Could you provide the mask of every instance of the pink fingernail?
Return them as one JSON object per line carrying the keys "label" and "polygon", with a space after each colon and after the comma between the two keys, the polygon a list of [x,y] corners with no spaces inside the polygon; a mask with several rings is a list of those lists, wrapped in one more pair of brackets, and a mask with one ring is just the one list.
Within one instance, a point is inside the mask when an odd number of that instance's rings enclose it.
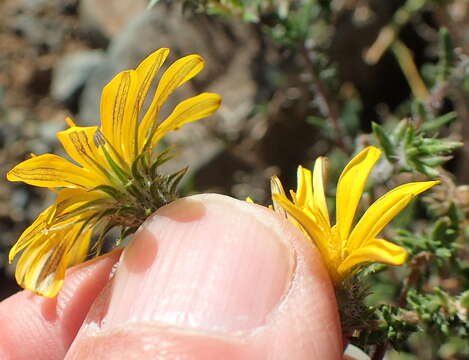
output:
{"label": "pink fingernail", "polygon": [[281,239],[282,235],[276,232],[275,227],[262,217],[264,210],[243,202],[219,195],[204,195],[180,200],[158,211],[137,234],[125,251],[115,276],[107,311],[101,322],[101,330],[112,329],[126,324],[148,322],[177,327],[226,332],[250,329],[264,324],[269,313],[278,305],[289,286],[294,261],[292,251]]}

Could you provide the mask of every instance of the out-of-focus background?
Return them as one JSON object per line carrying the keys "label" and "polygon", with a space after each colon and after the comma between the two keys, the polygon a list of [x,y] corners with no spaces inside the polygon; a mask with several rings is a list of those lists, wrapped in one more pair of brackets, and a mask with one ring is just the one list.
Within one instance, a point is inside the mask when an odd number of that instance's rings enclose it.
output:
{"label": "out-of-focus background", "polygon": [[[51,201],[51,192],[22,184],[6,182],[5,175],[10,168],[33,153],[40,154],[48,152],[63,154],[54,133],[66,128],[65,117],[70,115],[79,126],[99,123],[99,102],[101,89],[117,72],[133,67],[147,55],[160,47],[171,47],[170,61],[192,52],[200,54],[206,59],[206,69],[170,99],[169,108],[184,98],[202,91],[212,91],[223,95],[223,104],[217,115],[186,127],[168,137],[180,154],[173,167],[191,166],[183,188],[184,193],[213,191],[243,199],[250,195],[257,203],[269,203],[269,177],[279,174],[287,188],[294,188],[297,164],[310,165],[316,156],[327,154],[338,164],[343,164],[355,150],[371,142],[372,122],[391,125],[406,117],[419,120],[419,104],[438,120],[440,115],[450,114],[451,119],[441,120],[438,134],[455,142],[466,142],[469,137],[469,101],[465,54],[469,54],[469,3],[465,0],[439,1],[411,0],[253,1],[251,5],[234,6],[235,1],[159,1],[150,8],[148,0],[1,0],[0,5],[0,185],[0,300],[19,290],[13,278],[14,267],[7,262],[8,251],[22,232]],[[455,187],[469,182],[469,144],[458,149],[444,166]],[[405,169],[420,171],[419,180],[433,173],[416,160]],[[444,50],[449,61],[447,78],[434,79],[444,65]],[[440,29],[447,28],[452,48],[445,51]],[[459,187],[458,199],[463,204],[469,205],[469,191]],[[436,358],[457,359],[440,354]],[[205,3],[210,11],[200,11]],[[333,167],[332,180],[338,177]],[[435,358],[428,354],[419,358]]]}

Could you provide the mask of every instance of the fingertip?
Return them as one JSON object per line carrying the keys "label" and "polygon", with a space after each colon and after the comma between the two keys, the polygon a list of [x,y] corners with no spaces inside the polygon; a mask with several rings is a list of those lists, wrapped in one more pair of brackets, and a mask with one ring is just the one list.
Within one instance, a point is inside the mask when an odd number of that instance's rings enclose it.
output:
{"label": "fingertip", "polygon": [[[219,339],[236,339],[229,347],[234,354],[244,354],[238,359],[341,359],[343,351],[336,303],[332,286],[318,252],[299,230],[269,209],[219,195],[200,195],[177,201],[159,210],[136,235],[124,253],[111,286],[94,307],[71,348],[69,358],[75,358],[81,349],[92,349],[101,344],[96,339],[105,339],[112,345],[114,335],[123,341],[122,331],[130,338],[139,340],[141,326],[150,332],[143,338],[151,338],[152,331],[158,335],[148,347],[169,349],[163,339],[166,331],[171,335],[190,332],[208,347],[212,344],[217,348]],[[180,349],[192,349],[183,346],[185,338],[190,344],[192,340],[182,336],[177,343]],[[126,350],[131,351],[133,345],[128,343]],[[144,265],[136,265],[142,257]],[[199,359],[188,353],[185,357]],[[133,351],[140,351],[138,346]]]}
{"label": "fingertip", "polygon": [[0,303],[0,326],[1,330],[0,343],[0,359],[62,359],[73,340],[97,295],[108,281],[112,266],[116,263],[120,255],[120,251],[116,251],[68,270],[65,279],[62,289],[56,298],[45,298],[37,295],[28,290],[24,290],[6,299]]}

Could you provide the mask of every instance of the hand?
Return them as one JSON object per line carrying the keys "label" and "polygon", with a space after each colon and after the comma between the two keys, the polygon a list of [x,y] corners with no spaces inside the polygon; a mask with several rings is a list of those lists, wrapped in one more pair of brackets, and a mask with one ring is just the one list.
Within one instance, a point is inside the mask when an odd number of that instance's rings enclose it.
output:
{"label": "hand", "polygon": [[318,252],[293,225],[267,208],[218,195],[199,195],[179,200],[159,210],[144,224],[124,251],[116,251],[70,269],[60,293],[55,299],[42,298],[28,291],[22,291],[0,303],[0,359],[176,359],[206,360],[211,359],[286,359],[290,360],[313,359],[341,359],[343,351],[337,308],[332,286]]}

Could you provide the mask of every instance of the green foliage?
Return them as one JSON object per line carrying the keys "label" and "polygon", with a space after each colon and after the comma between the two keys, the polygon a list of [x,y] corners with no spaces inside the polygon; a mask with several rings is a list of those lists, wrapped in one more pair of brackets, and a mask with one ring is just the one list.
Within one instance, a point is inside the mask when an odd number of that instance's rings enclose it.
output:
{"label": "green foliage", "polygon": [[439,44],[439,48],[440,58],[437,65],[438,69],[436,79],[436,83],[441,83],[447,81],[451,75],[452,71],[454,67],[454,59],[453,46],[449,34],[448,30],[445,28],[441,28],[439,33],[440,39]]}
{"label": "green foliage", "polygon": [[411,258],[425,252],[431,254],[437,266],[441,267],[449,260],[457,259],[459,246],[457,241],[461,235],[459,225],[462,219],[453,203],[446,216],[439,217],[428,232],[418,233],[403,229],[399,229],[394,240],[407,248]]}
{"label": "green foliage", "polygon": [[386,304],[382,304],[373,310],[373,317],[372,322],[373,326],[369,326],[358,334],[352,340],[353,343],[369,352],[370,347],[385,342],[390,342],[393,347],[397,350],[401,350],[411,334],[418,331],[418,320],[414,314],[399,307]]}
{"label": "green foliage", "polygon": [[426,328],[430,331],[436,332],[441,336],[446,336],[455,335],[464,338],[468,338],[469,334],[469,324],[467,321],[467,316],[459,307],[459,303],[458,298],[450,295],[448,293],[437,287],[432,293],[422,294],[413,289],[410,290],[407,295],[407,300],[409,307],[418,314],[420,320],[419,325]]}
{"label": "green foliage", "polygon": [[[454,359],[468,357],[469,266],[467,258],[469,231],[469,199],[465,203],[453,193],[456,186],[448,172],[448,163],[461,147],[461,123],[468,120],[460,109],[461,99],[465,99],[469,90],[469,57],[456,50],[452,41],[454,29],[437,24],[437,30],[422,24],[422,17],[440,13],[432,19],[437,23],[444,17],[446,2],[437,0],[407,0],[387,18],[362,59],[371,66],[378,63],[387,51],[391,50],[395,57],[391,57],[402,72],[412,93],[395,107],[385,106],[379,121],[363,125],[362,114],[362,98],[354,86],[340,78],[339,67],[330,60],[332,43],[341,19],[357,15],[360,9],[372,14],[376,4],[366,0],[348,3],[323,0],[180,0],[186,10],[245,21],[259,30],[281,55],[288,54],[288,63],[300,65],[307,84],[311,112],[306,119],[321,134],[322,150],[330,149],[328,155],[332,167],[331,172],[335,177],[351,155],[371,143],[377,144],[383,151],[385,159],[380,165],[382,174],[374,174],[371,188],[364,202],[370,202],[389,185],[425,177],[442,180],[442,185],[427,193],[427,202],[416,202],[403,215],[406,221],[396,221],[384,236],[405,247],[409,253],[408,262],[397,271],[391,271],[383,264],[374,264],[361,270],[357,277],[349,279],[336,290],[344,334],[352,342],[373,355],[373,359],[381,359],[389,346],[410,354],[407,358],[419,359],[422,345],[430,350],[432,358]],[[421,30],[428,45],[425,50],[434,57],[422,64],[417,64],[405,39],[400,39],[400,30],[410,27]],[[285,79],[289,74],[277,64],[277,78]],[[276,82],[274,92],[282,91],[283,82]],[[269,104],[265,100],[262,105],[268,114]]]}
{"label": "green foliage", "polygon": [[438,117],[430,122],[425,123],[419,128],[411,121],[407,119],[402,120],[389,134],[380,124],[372,123],[373,132],[388,161],[394,163],[398,171],[409,172],[413,172],[417,171],[427,176],[432,177],[438,176],[439,172],[437,168],[446,162],[451,159],[451,153],[463,145],[461,142],[437,138],[427,135],[447,123],[455,119],[455,114],[451,112]]}

